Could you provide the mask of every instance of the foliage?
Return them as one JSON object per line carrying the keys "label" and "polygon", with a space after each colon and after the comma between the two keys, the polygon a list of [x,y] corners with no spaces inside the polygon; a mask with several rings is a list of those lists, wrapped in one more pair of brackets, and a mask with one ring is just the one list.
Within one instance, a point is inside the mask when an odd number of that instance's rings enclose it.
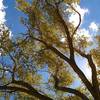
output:
{"label": "foliage", "polygon": [[[78,25],[75,29],[75,27],[73,27],[72,23],[67,23],[64,18],[62,14],[63,13],[59,5],[62,3],[64,3],[68,4],[69,9],[70,8],[72,3],[76,3],[79,4],[79,0],[32,0],[32,2],[31,3],[27,1],[23,0],[16,0],[17,2],[17,6],[18,10],[22,11],[26,16],[26,18],[21,17],[21,23],[26,27],[27,31],[23,34],[22,33],[22,37],[16,38],[16,40],[9,38],[9,36],[10,32],[8,28],[2,27],[0,38],[0,46],[1,58],[2,58],[0,62],[1,63],[0,68],[0,90],[7,90],[8,93],[16,93],[15,97],[21,97],[22,100],[25,96],[25,99],[31,100],[33,97],[36,100],[40,99],[41,100],[65,100],[70,99],[75,100],[79,99],[88,100],[89,95],[95,100],[99,100],[100,95],[98,94],[100,93],[99,86],[97,71],[96,66],[100,66],[99,56],[100,46],[100,45],[95,49],[91,49],[91,53],[87,54],[87,48],[90,48],[93,43],[88,42],[86,37],[82,36],[77,36],[77,31],[79,27]],[[76,62],[76,56],[77,54],[83,57],[83,59],[87,59],[89,67],[91,68],[92,76],[91,80],[88,80],[87,78],[81,70]],[[71,87],[76,80],[80,80],[78,79],[80,78],[85,87],[87,92],[85,92],[81,89],[75,88],[76,87],[72,88]],[[97,38],[99,44],[100,40],[99,35]],[[9,63],[8,63],[4,60],[8,59],[7,60],[9,59]],[[61,42],[62,38],[66,39],[62,41]],[[78,76],[78,78],[76,78],[76,73]],[[67,93],[71,93],[70,95]],[[69,14],[69,12],[66,13]],[[94,59],[95,63],[93,61]]]}

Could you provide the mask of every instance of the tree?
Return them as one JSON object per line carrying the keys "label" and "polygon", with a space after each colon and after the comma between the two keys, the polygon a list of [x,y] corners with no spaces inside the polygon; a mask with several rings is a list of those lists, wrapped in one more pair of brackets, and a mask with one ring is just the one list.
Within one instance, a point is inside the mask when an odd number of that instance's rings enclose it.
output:
{"label": "tree", "polygon": [[[81,16],[79,12],[72,6],[72,3],[79,3],[79,0],[33,0],[30,2],[23,0],[17,0],[17,5],[18,9],[22,11],[26,16],[25,18],[21,18],[21,23],[26,26],[27,31],[20,37],[15,40],[9,38],[9,35],[10,31],[2,25],[3,26],[1,30],[2,35],[0,37],[0,41],[1,59],[2,57],[0,68],[0,74],[1,78],[0,85],[0,89],[2,92],[11,93],[16,93],[16,95],[23,95],[27,97],[33,98],[43,100],[64,100],[71,99],[73,100],[79,98],[83,100],[90,100],[89,96],[95,100],[99,100],[100,98],[99,79],[99,72],[100,60],[99,62],[100,57],[99,53],[100,49],[99,40],[100,42],[100,36],[94,37],[98,42],[98,47],[96,48],[92,48],[88,54],[87,52],[87,48],[90,48],[91,45],[94,45],[94,43],[88,43],[86,38],[84,36],[80,37],[77,36],[77,30],[78,30],[81,23]],[[68,23],[63,15],[64,12],[62,11],[61,6],[62,3],[66,3],[68,8],[72,11],[73,11],[79,15],[79,19],[80,21],[77,27],[73,26],[73,24],[72,23]],[[88,64],[88,65],[91,69],[92,77],[91,75],[91,80],[88,80],[88,79],[82,71],[76,62],[76,56],[82,57],[87,60]],[[77,74],[79,79],[80,79],[84,86],[85,92],[82,92],[82,90],[77,88],[72,88],[70,87],[73,83],[75,79],[74,75]],[[6,63],[5,59],[9,59],[9,63]],[[65,39],[62,43],[61,39],[63,38]],[[66,13],[69,14],[69,12]]]}

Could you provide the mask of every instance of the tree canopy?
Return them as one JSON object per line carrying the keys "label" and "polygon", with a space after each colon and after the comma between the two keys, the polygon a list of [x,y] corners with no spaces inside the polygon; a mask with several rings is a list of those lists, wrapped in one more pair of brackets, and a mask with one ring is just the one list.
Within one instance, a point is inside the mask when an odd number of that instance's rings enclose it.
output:
{"label": "tree canopy", "polygon": [[[1,25],[0,34],[0,54],[1,52],[0,60],[1,58],[0,67],[0,86],[1,96],[5,94],[13,95],[19,100],[34,100],[32,99],[39,100],[81,100],[100,100],[100,90],[99,86],[100,68],[100,34],[93,38],[95,42],[89,42],[85,36],[77,36],[77,32],[80,27],[81,21],[81,15],[73,6],[74,3],[78,5],[80,1],[78,0],[29,0],[31,1],[25,0],[16,0],[16,5],[18,10],[22,11],[26,16],[20,18],[21,23],[26,27],[26,32],[21,34],[21,36],[15,39],[9,38],[10,31],[5,25]],[[88,66],[91,70],[92,75],[90,81],[88,78],[80,68],[80,66],[76,62],[77,57],[81,57],[87,61]],[[75,27],[73,23],[69,23],[68,20],[70,13],[74,13],[72,12],[79,14],[79,24]],[[80,80],[80,85],[77,87],[73,87],[74,80]],[[64,12],[62,5],[69,9],[68,12]],[[66,16],[63,15],[66,13]]]}

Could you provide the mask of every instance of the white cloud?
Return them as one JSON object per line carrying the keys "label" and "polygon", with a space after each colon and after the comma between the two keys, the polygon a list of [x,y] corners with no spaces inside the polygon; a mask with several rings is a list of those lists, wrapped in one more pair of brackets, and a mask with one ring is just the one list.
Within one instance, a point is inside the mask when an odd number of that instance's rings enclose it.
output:
{"label": "white cloud", "polygon": [[84,66],[82,66],[82,69],[84,73],[89,80],[91,80],[91,74],[92,76],[91,69],[89,66],[87,61],[85,59]]}
{"label": "white cloud", "polygon": [[82,29],[80,29],[78,30],[76,35],[74,36],[77,38],[82,37],[86,37],[87,39],[87,41],[92,41],[92,37],[89,32],[90,31],[84,28]]}
{"label": "white cloud", "polygon": [[83,29],[79,29],[77,33],[77,34],[81,36],[90,37],[89,31],[84,28]]}
{"label": "white cloud", "polygon": [[76,56],[76,62],[79,67],[90,81],[91,80],[91,76],[92,72],[91,74],[91,69],[89,65],[87,60],[80,56]]}
{"label": "white cloud", "polygon": [[[77,4],[73,4],[73,6],[81,15],[82,22],[83,22],[85,14],[89,13],[89,10],[86,8],[82,8],[78,5]],[[77,26],[79,22],[79,15],[76,13],[72,13],[69,19],[69,22],[73,23],[74,26]]]}
{"label": "white cloud", "polygon": [[[0,38],[3,34],[3,31],[8,29],[8,28],[5,24],[6,19],[5,18],[6,14],[5,9],[6,8],[3,3],[4,0],[0,0]],[[9,36],[10,40],[12,36],[12,35],[10,31]],[[2,52],[1,48],[0,47],[0,56]]]}
{"label": "white cloud", "polygon": [[[2,30],[0,33],[1,36],[2,34],[3,29],[4,30],[2,27],[3,27],[2,25],[3,23],[6,31],[7,29],[8,31],[8,28],[5,24],[6,19],[5,18],[6,14],[5,9],[6,8],[3,3],[4,0],[0,0],[0,30]],[[10,30],[9,36],[10,40],[12,37],[13,36],[11,31]]]}
{"label": "white cloud", "polygon": [[4,10],[5,8],[3,4],[3,0],[0,0],[0,24],[3,24],[6,20],[5,21],[5,16],[6,14]]}
{"label": "white cloud", "polygon": [[5,21],[5,16],[6,14],[4,10],[5,8],[3,4],[3,0],[0,0],[0,38],[3,33],[2,30],[4,29],[2,27],[4,26],[1,24],[4,24],[6,20]]}
{"label": "white cloud", "polygon": [[[76,27],[77,26],[79,22],[79,18],[78,14],[73,12],[72,14],[72,12],[69,8],[68,10],[68,5],[65,6],[67,6],[65,10],[64,7],[64,5],[62,5],[62,9],[63,7],[62,11],[64,10],[64,13],[66,13],[64,16],[63,12],[62,14],[64,17],[64,21],[65,19],[66,23],[70,22],[71,23]],[[76,59],[78,65],[81,66],[80,68],[89,80],[91,80],[91,70],[88,65],[88,62],[86,60],[82,60],[83,58],[80,60],[81,59]],[[92,37],[90,33],[90,30],[89,29],[81,28],[83,29],[78,29],[76,35],[75,33],[75,38],[80,39],[79,37],[86,37],[87,42],[93,41]],[[73,4],[73,6],[81,15],[82,22],[80,23],[82,24],[84,20],[84,16],[89,13],[89,10],[86,8],[82,8],[78,5],[77,4]],[[69,18],[69,22],[68,19],[68,11],[71,15]],[[65,38],[63,38],[62,37],[61,42],[64,42],[65,40]]]}
{"label": "white cloud", "polygon": [[80,56],[75,56],[75,59],[77,64],[84,74],[90,81],[91,79],[91,74],[92,76],[90,65],[89,67],[88,61],[84,58]]}
{"label": "white cloud", "polygon": [[89,29],[95,32],[99,31],[98,30],[98,24],[94,23],[96,22],[91,22],[89,26]]}

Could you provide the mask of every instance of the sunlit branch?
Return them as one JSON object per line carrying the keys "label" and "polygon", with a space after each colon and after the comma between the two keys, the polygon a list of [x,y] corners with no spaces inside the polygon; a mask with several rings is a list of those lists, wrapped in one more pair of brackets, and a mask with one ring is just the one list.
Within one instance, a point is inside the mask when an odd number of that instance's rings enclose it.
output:
{"label": "sunlit branch", "polygon": [[[59,0],[56,4],[55,2],[56,6],[56,8],[54,7],[54,10],[55,8],[58,15],[58,17],[59,17],[61,21],[60,21],[64,27],[66,35],[67,35],[67,38],[70,51],[70,58],[74,60],[74,51],[73,46],[72,39],[70,35],[70,32],[67,25],[66,24],[66,23],[63,18],[59,10],[59,5],[62,1],[63,3],[63,0]],[[54,5],[50,5],[52,4],[48,3],[48,0],[46,0],[46,1],[48,5],[52,6]]]}
{"label": "sunlit branch", "polygon": [[74,52],[73,45],[73,41],[71,37],[71,34],[66,23],[63,18],[61,14],[59,8],[59,4],[56,9],[58,15],[65,30],[65,31],[67,38],[69,48],[70,52],[70,59],[73,59],[74,61]]}
{"label": "sunlit branch", "polygon": [[70,59],[64,55],[61,51],[57,50],[54,46],[48,44],[44,41],[35,37],[31,36],[30,36],[32,39],[40,42],[44,44],[47,48],[48,49],[52,50],[52,51],[61,57],[61,58],[66,59],[66,60],[69,64],[70,60]]}
{"label": "sunlit branch", "polygon": [[53,100],[47,96],[43,95],[40,93],[38,92],[40,91],[38,91],[32,87],[29,83],[22,81],[17,81],[15,80],[11,83],[18,85],[22,86],[22,87],[26,88],[32,92],[33,93],[35,93],[33,95],[37,97],[41,100]]}
{"label": "sunlit branch", "polygon": [[82,19],[81,18],[81,14],[70,4],[68,4],[72,9],[73,10],[78,14],[79,18],[79,22],[72,35],[72,38],[76,33],[81,24]]}
{"label": "sunlit branch", "polygon": [[67,57],[61,52],[57,49],[51,45],[49,45],[44,41],[40,39],[34,37],[30,37],[34,40],[39,41],[42,43],[48,48],[60,57],[68,63],[78,75],[80,77],[84,84],[86,84],[87,88],[89,89],[91,93],[93,93],[92,88],[92,86],[84,74],[78,67],[75,62],[72,61],[74,60],[71,60]]}
{"label": "sunlit branch", "polygon": [[[90,54],[86,54],[80,50],[75,48],[74,48],[77,53],[81,55],[81,56],[86,58],[88,61],[90,67],[92,71],[92,84],[94,88],[94,92],[99,91],[98,92],[97,94],[99,97],[100,90],[99,89],[99,85],[97,77],[96,65],[94,63],[92,59],[92,56]],[[96,91],[95,90],[96,88]]]}
{"label": "sunlit branch", "polygon": [[55,77],[54,75],[55,87],[56,89],[61,91],[71,93],[78,96],[84,100],[89,100],[84,94],[79,91],[75,89],[70,88],[61,86],[59,86],[59,80],[56,75]]}
{"label": "sunlit branch", "polygon": [[[6,85],[0,86],[0,90],[4,90],[17,91],[26,93],[32,96],[34,96],[40,99],[41,100],[54,100],[52,99],[47,96],[43,95],[36,90],[29,84],[23,81],[14,81],[11,83],[19,86],[14,86]],[[20,88],[20,86],[21,86],[21,87]]]}

